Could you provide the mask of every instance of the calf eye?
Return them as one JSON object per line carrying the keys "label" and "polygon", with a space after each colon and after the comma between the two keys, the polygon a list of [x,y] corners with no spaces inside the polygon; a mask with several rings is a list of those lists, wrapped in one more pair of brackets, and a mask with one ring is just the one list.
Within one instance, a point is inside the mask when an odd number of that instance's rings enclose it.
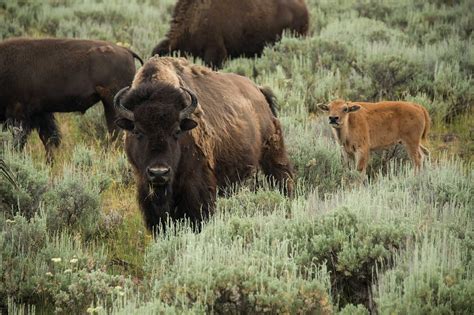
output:
{"label": "calf eye", "polygon": [[343,110],[343,112],[347,113],[348,111],[348,107],[344,107]]}

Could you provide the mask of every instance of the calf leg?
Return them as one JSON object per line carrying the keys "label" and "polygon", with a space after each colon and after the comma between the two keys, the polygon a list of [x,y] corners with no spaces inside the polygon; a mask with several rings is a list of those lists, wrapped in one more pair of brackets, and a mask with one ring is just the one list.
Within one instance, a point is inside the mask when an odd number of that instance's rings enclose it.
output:
{"label": "calf leg", "polygon": [[341,148],[341,153],[343,160],[343,164],[347,167],[351,167],[352,162],[353,158],[354,157],[350,156],[349,155],[346,151],[342,145]]}
{"label": "calf leg", "polygon": [[415,168],[415,172],[416,174],[419,170],[421,166],[422,159],[422,155],[420,146],[419,141],[404,141],[404,144],[407,151],[412,161]]}
{"label": "calf leg", "polygon": [[368,164],[369,158],[369,150],[367,149],[360,149],[356,151],[355,156],[356,169],[363,175],[367,174],[366,173],[366,169]]}
{"label": "calf leg", "polygon": [[281,126],[277,119],[273,119],[275,130],[274,134],[268,139],[264,145],[262,158],[260,162],[261,167],[265,175],[276,181],[280,190],[292,197],[294,188],[293,171],[284,143]]}
{"label": "calf leg", "polygon": [[37,129],[40,138],[45,148],[46,152],[46,161],[50,164],[53,160],[53,150],[58,147],[61,141],[61,135],[59,130],[53,113],[47,113],[45,114],[37,115],[32,118],[33,127]]}

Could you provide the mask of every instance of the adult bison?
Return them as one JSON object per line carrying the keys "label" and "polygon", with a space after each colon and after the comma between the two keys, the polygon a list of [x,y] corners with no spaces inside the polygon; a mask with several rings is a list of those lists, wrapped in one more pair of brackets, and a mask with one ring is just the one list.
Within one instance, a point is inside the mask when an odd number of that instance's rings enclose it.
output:
{"label": "adult bison", "polygon": [[117,125],[125,130],[125,148],[129,161],[134,168],[138,189],[138,201],[148,229],[164,229],[166,220],[176,221],[188,218],[198,229],[202,220],[212,213],[217,189],[222,189],[251,175],[259,165],[267,176],[271,177],[286,193],[291,194],[293,190],[293,172],[287,154],[279,120],[275,116],[273,96],[268,89],[258,87],[245,77],[234,74],[215,72],[207,68],[190,64],[185,59],[155,56],[147,61],[136,75],[131,88],[125,88],[116,95],[115,102],[118,112]]}
{"label": "adult bison", "polygon": [[131,83],[136,71],[134,57],[143,63],[141,59],[131,50],[107,42],[101,41],[66,39],[30,39],[18,38],[4,41],[0,43],[0,122],[8,121],[18,125],[14,129],[20,132],[19,146],[23,147],[31,130],[37,129],[40,137],[46,149],[48,159],[51,159],[51,149],[60,144],[60,134],[53,115],[54,112],[84,112],[98,101],[102,101],[109,131],[114,129],[115,112],[113,104],[113,97],[117,91]]}
{"label": "adult bison", "polygon": [[207,65],[220,68],[224,60],[229,57],[238,57],[242,55],[252,57],[261,53],[265,45],[277,41],[285,28],[300,35],[305,35],[308,29],[309,17],[308,10],[304,0],[210,0],[179,0],[175,7],[170,29],[166,38],[155,47],[152,54],[167,55],[175,51],[180,51],[202,58]]}

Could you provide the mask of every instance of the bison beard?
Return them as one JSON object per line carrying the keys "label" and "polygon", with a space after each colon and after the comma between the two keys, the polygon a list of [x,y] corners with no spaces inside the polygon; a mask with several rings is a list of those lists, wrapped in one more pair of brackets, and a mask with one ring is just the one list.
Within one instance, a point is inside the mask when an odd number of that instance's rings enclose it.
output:
{"label": "bison beard", "polygon": [[140,193],[140,199],[143,200],[149,204],[146,209],[150,209],[144,214],[146,218],[145,218],[148,225],[148,229],[151,230],[154,228],[159,227],[163,232],[166,228],[166,224],[168,217],[172,216],[172,211],[174,208],[172,197],[173,195],[172,188],[171,184],[159,186],[153,186],[145,183],[144,188],[145,188],[143,193]]}

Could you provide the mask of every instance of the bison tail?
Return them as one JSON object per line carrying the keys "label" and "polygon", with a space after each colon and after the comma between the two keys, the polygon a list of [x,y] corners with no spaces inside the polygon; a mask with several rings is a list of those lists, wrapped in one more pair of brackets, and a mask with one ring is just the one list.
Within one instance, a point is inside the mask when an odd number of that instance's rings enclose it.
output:
{"label": "bison tail", "polygon": [[170,47],[170,43],[169,39],[164,39],[164,40],[154,47],[152,52],[151,57],[156,56],[154,55],[164,56],[169,55],[171,51]]}
{"label": "bison tail", "polygon": [[138,60],[141,64],[143,67],[144,63],[141,57],[133,51],[131,49],[127,49],[131,54],[133,57],[134,58]]}
{"label": "bison tail", "polygon": [[259,87],[260,92],[261,91],[270,107],[272,113],[276,118],[277,116],[278,105],[276,97],[273,92],[269,87]]}
{"label": "bison tail", "polygon": [[425,127],[422,136],[422,140],[426,140],[431,126],[431,122],[429,114],[427,110],[423,107],[422,108],[425,120]]}

